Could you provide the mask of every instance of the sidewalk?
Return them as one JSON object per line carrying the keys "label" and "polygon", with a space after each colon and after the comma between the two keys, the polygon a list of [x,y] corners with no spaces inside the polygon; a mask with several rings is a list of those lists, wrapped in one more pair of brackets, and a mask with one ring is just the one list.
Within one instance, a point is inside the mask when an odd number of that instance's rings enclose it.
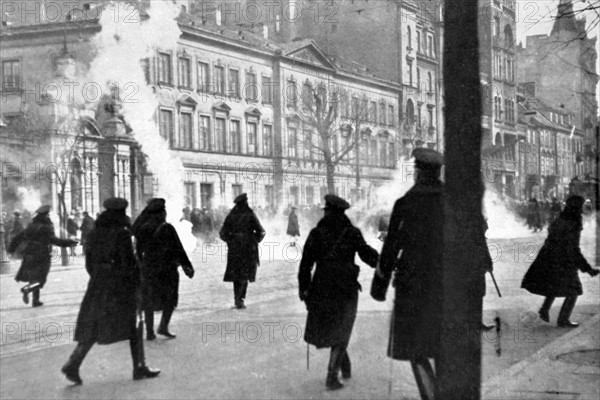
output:
{"label": "sidewalk", "polygon": [[[171,330],[178,335],[175,340],[165,340],[160,336],[153,342],[145,342],[148,364],[163,370],[159,378],[143,381],[132,381],[128,343],[94,347],[81,368],[83,386],[70,386],[59,370],[75,344],[58,345],[16,356],[3,357],[0,367],[0,398],[66,398],[229,399],[419,399],[409,362],[393,362],[386,357],[391,302],[376,303],[363,292],[359,304],[359,311],[349,350],[353,365],[353,376],[341,391],[329,392],[324,385],[329,351],[310,348],[310,367],[307,371],[307,347],[302,338],[306,311],[295,295],[259,302],[249,299],[246,311],[226,309],[199,315],[198,312],[178,310]],[[586,321],[581,327],[571,331],[548,324],[533,324],[534,336],[540,340],[529,342],[519,335],[519,340],[502,339],[502,357],[496,356],[494,340],[483,340],[483,399],[598,399],[598,312],[596,304],[576,308],[573,320]],[[506,328],[522,323],[522,309],[499,310]]]}
{"label": "sidewalk", "polygon": [[516,364],[483,385],[483,398],[487,400],[538,399],[550,400],[555,399],[566,399],[597,400],[600,396],[600,315],[597,314],[592,318],[563,336],[547,345],[532,356]]}

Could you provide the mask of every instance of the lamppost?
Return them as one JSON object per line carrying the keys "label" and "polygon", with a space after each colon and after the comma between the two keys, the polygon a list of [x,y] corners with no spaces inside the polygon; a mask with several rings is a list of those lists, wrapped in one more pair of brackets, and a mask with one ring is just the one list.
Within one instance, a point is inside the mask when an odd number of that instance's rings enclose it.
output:
{"label": "lamppost", "polygon": [[3,179],[1,172],[0,173],[0,274],[5,274],[10,272],[10,268],[11,264],[7,256],[5,246],[5,230],[4,226],[3,205],[2,187]]}

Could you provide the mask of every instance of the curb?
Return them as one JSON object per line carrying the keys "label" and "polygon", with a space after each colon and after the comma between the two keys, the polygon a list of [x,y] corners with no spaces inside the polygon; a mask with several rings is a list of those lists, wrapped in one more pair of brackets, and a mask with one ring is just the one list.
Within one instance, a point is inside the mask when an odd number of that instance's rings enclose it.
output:
{"label": "curb", "polygon": [[530,357],[517,363],[485,382],[482,382],[482,397],[489,395],[501,388],[506,386],[506,382],[510,382],[514,376],[518,374],[532,364],[543,359],[552,359],[555,348],[561,347],[572,341],[573,338],[581,334],[591,326],[598,323],[600,319],[600,314],[597,314],[576,328],[543,347]]}

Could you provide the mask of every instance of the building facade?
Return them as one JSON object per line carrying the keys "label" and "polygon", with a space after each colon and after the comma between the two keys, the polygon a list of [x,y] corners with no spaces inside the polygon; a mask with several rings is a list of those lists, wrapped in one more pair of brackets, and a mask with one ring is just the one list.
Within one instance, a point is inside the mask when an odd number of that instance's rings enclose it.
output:
{"label": "building facade", "polygon": [[[144,61],[146,83],[152,87],[159,104],[155,119],[171,153],[183,162],[185,204],[191,207],[229,207],[237,194],[247,192],[252,204],[277,207],[319,204],[327,190],[327,169],[320,136],[307,122],[308,104],[316,93],[334,113],[329,147],[334,154],[342,154],[356,136],[358,142],[335,167],[335,190],[340,195],[370,204],[374,188],[393,177],[401,143],[398,138],[400,86],[367,73],[360,74],[331,59],[311,40],[279,44],[251,30],[230,28],[207,22],[185,13],[180,16],[181,35],[176,48],[158,48],[154,56]],[[18,25],[4,29],[1,53],[3,66],[2,112],[8,127],[2,130],[3,176],[12,175],[12,184],[5,186],[5,199],[12,198],[18,208],[18,189],[26,186],[39,191],[41,201],[60,206],[63,198],[65,211],[77,208],[97,213],[104,198],[115,195],[131,199],[130,212],[135,215],[148,199],[156,195],[156,182],[135,139],[135,126],[130,126],[120,113],[121,98],[118,92],[105,93],[94,102],[73,101],[64,95],[69,89],[69,81],[85,74],[94,56],[91,38],[102,29],[96,19],[86,19],[74,24],[67,21]],[[54,179],[32,180],[28,168],[41,162],[45,164],[66,163],[64,182]],[[22,121],[39,121],[39,126],[23,126]]]}
{"label": "building facade", "polygon": [[576,173],[583,176],[587,175],[596,176],[596,161],[598,146],[595,136],[597,122],[598,106],[596,97],[598,81],[596,38],[590,38],[586,29],[586,21],[575,12],[571,0],[561,0],[552,30],[550,35],[527,36],[525,46],[519,46],[517,53],[518,59],[518,82],[529,82],[530,96],[538,98],[551,107],[573,111],[572,124],[583,133],[584,142],[580,157],[582,168],[578,168]]}

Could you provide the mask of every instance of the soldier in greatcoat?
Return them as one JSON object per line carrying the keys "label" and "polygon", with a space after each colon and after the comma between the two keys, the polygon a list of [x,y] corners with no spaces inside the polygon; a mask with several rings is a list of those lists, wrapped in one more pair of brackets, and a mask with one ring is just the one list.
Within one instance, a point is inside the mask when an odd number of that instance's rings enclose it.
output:
{"label": "soldier in greatcoat", "polygon": [[61,370],[69,380],[77,384],[82,383],[79,373],[79,368],[88,352],[94,344],[110,344],[129,339],[131,355],[133,363],[133,380],[156,377],[160,371],[149,368],[145,363],[142,332],[136,332],[136,317],[138,294],[140,282],[140,272],[135,259],[130,229],[130,219],[125,213],[128,202],[121,198],[109,198],[104,203],[105,211],[100,214],[91,233],[86,248],[86,269],[90,277],[87,289],[83,299],[77,320],[74,338],[78,343],[68,361]]}
{"label": "soldier in greatcoat", "polygon": [[286,232],[292,239],[292,246],[295,246],[297,239],[300,235],[298,217],[296,213],[297,206],[292,206],[290,213],[288,217],[288,224]]}
{"label": "soldier in greatcoat", "polygon": [[177,337],[170,332],[168,326],[173,313],[178,303],[178,293],[179,279],[178,266],[182,266],[184,273],[191,279],[194,274],[194,269],[182,245],[175,228],[166,221],[165,199],[156,198],[151,200],[136,221],[133,228],[136,241],[136,252],[141,263],[143,304],[145,315],[147,339],[151,340],[155,339],[154,326],[154,311],[162,311],[161,321],[156,333],[171,338]]}
{"label": "soldier in greatcoat", "polygon": [[522,287],[532,293],[545,296],[545,300],[539,312],[540,317],[544,322],[549,322],[549,310],[556,297],[566,297],[559,314],[557,324],[561,327],[575,327],[579,325],[569,320],[578,296],[583,294],[582,285],[578,275],[578,271],[586,272],[592,276],[598,275],[599,270],[591,267],[582,254],[579,247],[580,236],[583,228],[582,217],[584,198],[579,196],[571,196],[567,201],[565,208],[549,228],[549,234],[543,246],[523,279]]}
{"label": "soldier in greatcoat", "polygon": [[7,251],[12,254],[20,247],[22,255],[22,261],[21,266],[15,278],[19,282],[29,282],[21,290],[25,304],[29,303],[29,293],[33,292],[33,298],[32,307],[38,307],[44,305],[40,300],[40,290],[45,284],[51,265],[51,260],[52,246],[68,247],[76,245],[78,241],[69,239],[62,239],[55,236],[54,226],[49,216],[50,206],[46,205],[36,210],[36,214],[32,221],[27,228],[13,238]]}
{"label": "soldier in greatcoat", "polygon": [[259,252],[258,245],[265,236],[265,232],[253,210],[249,207],[247,193],[242,193],[234,199],[235,206],[227,216],[220,231],[220,238],[228,245],[227,264],[224,278],[224,282],[233,282],[235,309],[245,309],[245,299],[249,282],[254,282],[256,278],[257,268],[259,264]]}
{"label": "soldier in greatcoat", "polygon": [[[326,195],[325,215],[310,233],[305,244],[298,274],[300,299],[306,303],[308,313],[305,331],[305,341],[319,348],[331,347],[326,384],[327,389],[335,390],[343,387],[338,378],[340,369],[345,380],[351,378],[351,364],[347,349],[355,320],[358,302],[358,293],[361,287],[358,281],[359,267],[353,263],[357,252],[365,263],[374,268],[377,263],[378,253],[366,243],[359,229],[354,226],[344,212],[350,206],[345,200],[333,195]],[[315,274],[311,276],[311,272],[316,262]]]}
{"label": "soldier in greatcoat", "polygon": [[414,150],[416,173],[415,185],[401,198],[396,201],[391,215],[388,235],[385,240],[378,266],[371,289],[372,296],[379,301],[384,301],[388,285],[394,270],[395,298],[388,351],[388,356],[394,359],[410,361],[419,384],[417,371],[425,369],[433,380],[433,371],[428,358],[436,359],[439,355],[441,331],[442,305],[442,290],[444,202],[444,186],[440,179],[440,173],[443,162],[443,156],[434,150],[420,148]]}

